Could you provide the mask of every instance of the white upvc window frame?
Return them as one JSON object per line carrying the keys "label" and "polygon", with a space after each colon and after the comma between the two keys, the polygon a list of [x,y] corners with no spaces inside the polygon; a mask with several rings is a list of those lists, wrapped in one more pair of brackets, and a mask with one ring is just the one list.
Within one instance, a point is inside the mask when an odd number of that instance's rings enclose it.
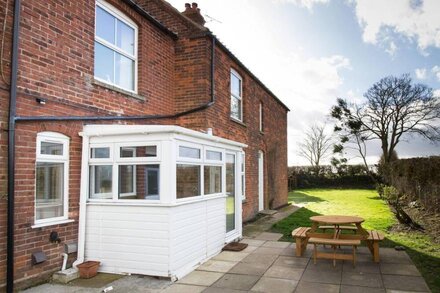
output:
{"label": "white upvc window frame", "polygon": [[[203,149],[203,154],[204,162],[208,164],[212,164],[214,165],[219,164],[223,164],[225,161],[225,150],[223,149],[209,146],[205,146]],[[207,154],[208,151],[221,153],[221,160],[212,160],[208,159]]]}
{"label": "white upvc window frame", "polygon": [[[89,179],[94,179],[94,168],[90,167],[99,166],[112,166],[112,191],[108,193],[94,193],[94,180],[89,180],[88,193],[88,202],[94,202],[107,201],[128,202],[132,203],[137,202],[157,203],[161,200],[160,181],[162,167],[161,152],[161,143],[157,141],[150,141],[146,142],[134,142],[112,143],[90,143],[89,148],[90,156],[88,160]],[[153,165],[158,165],[159,174],[158,179],[159,192],[157,196],[146,199],[126,199],[122,198],[137,194],[136,185],[136,165],[148,166]],[[119,194],[119,166],[133,166],[133,192],[129,193],[123,193]],[[121,147],[132,148],[133,152],[137,146],[156,146],[156,157],[132,157],[124,158],[120,157],[120,151]],[[91,158],[92,148],[109,148],[109,158]],[[94,198],[90,197],[93,195]]]}
{"label": "white upvc window frame", "polygon": [[[89,156],[90,154],[89,161],[91,163],[109,163],[113,161],[114,154],[113,145],[109,144],[91,144],[90,147]],[[96,148],[108,148],[109,150],[109,158],[93,158],[93,149],[95,149]]]}
{"label": "white upvc window frame", "polygon": [[[199,162],[193,161],[185,161],[177,160],[175,163],[176,176],[176,180],[175,184],[176,188],[175,193],[177,202],[184,202],[191,201],[204,197],[204,177],[203,166],[204,166],[200,160]],[[199,186],[200,190],[200,194],[188,197],[181,198],[177,198],[177,166],[179,165],[198,166],[199,168],[199,175],[200,181]]]}
{"label": "white upvc window frame", "polygon": [[[191,197],[181,198],[177,198],[177,181],[176,184],[176,202],[184,202],[196,200],[200,198],[207,198],[217,196],[223,194],[225,190],[225,172],[226,168],[225,161],[226,153],[225,149],[211,146],[183,141],[179,141],[176,145],[177,159],[175,163],[175,167],[177,171],[177,165],[192,165],[200,167],[200,194]],[[221,167],[221,181],[220,192],[217,193],[205,194],[204,169],[205,166]],[[192,148],[200,150],[200,159],[191,158],[185,157],[180,157],[179,151],[181,146],[186,147]],[[206,155],[207,151],[212,151],[221,153],[222,160],[209,160]]]}
{"label": "white upvc window frame", "polygon": [[263,114],[264,108],[263,104],[260,100],[259,107],[259,131],[263,133],[264,131],[264,121],[263,123],[264,116],[264,112]]}
{"label": "white upvc window frame", "polygon": [[[230,94],[231,98],[230,103],[230,117],[235,120],[239,120],[237,121],[243,122],[243,80],[241,76],[238,72],[231,68],[230,73]],[[240,83],[240,95],[238,96],[234,94],[233,95],[232,86],[232,75],[239,79]],[[232,107],[232,99],[236,99],[239,100],[240,106],[240,117],[237,117],[233,116]]]}
{"label": "white upvc window frame", "polygon": [[[126,88],[124,88],[119,85],[100,78],[95,76],[93,77],[97,80],[123,90],[136,94],[138,93],[138,33],[139,29],[135,22],[133,21],[122,12],[116,8],[112,5],[102,0],[96,0],[95,9],[95,21],[94,40],[104,46],[111,50],[116,52],[134,61],[134,73],[133,77],[134,81],[134,88],[133,90]],[[96,8],[98,6],[122,22],[128,26],[134,29],[134,50],[133,55],[123,50],[103,39],[98,36],[96,32],[97,25]],[[113,74],[115,77],[116,69],[115,71],[116,63],[113,69]],[[115,32],[116,35],[116,29]]]}
{"label": "white upvc window frame", "polygon": [[[118,164],[118,197],[125,197],[132,196],[136,194],[137,194],[136,185],[136,165],[127,163],[128,164]],[[120,188],[119,173],[120,172],[119,167],[121,166],[130,166],[133,168],[132,173],[133,173],[132,184],[133,188],[132,186],[133,191],[131,192],[123,193],[119,193]],[[127,150],[128,150],[132,151],[133,155],[135,153],[136,149],[137,148],[127,147],[126,146]],[[117,147],[119,155],[118,159],[121,159],[120,154],[120,148],[122,147]]]}
{"label": "white upvc window frame", "polygon": [[[158,167],[160,168],[152,167],[154,165],[149,165],[146,167],[146,171],[147,173],[150,171],[155,171],[159,174],[157,175],[158,181],[158,194],[156,195],[146,196],[149,197],[144,200],[156,200],[154,201],[160,200],[160,194],[161,190],[160,185],[161,176],[160,174],[161,166],[160,164],[156,164],[160,166]],[[145,188],[147,192],[148,190],[148,180],[145,185],[146,186]],[[146,177],[148,178],[148,174]]]}
{"label": "white upvc window frame", "polygon": [[[113,197],[114,187],[115,189],[114,180],[115,175],[114,160],[114,149],[113,144],[109,144],[105,143],[106,144],[90,144],[89,149],[90,155],[88,165],[89,163],[89,197],[88,195],[89,200],[106,200],[110,199],[109,196]],[[95,171],[94,166],[112,166],[112,192],[106,193],[95,193]],[[92,158],[92,148],[109,148],[109,158]],[[93,199],[92,197],[93,194]]]}
{"label": "white upvc window frame", "polygon": [[[184,142],[178,142],[177,145],[177,161],[180,162],[188,162],[197,164],[201,164],[203,161],[204,156],[204,152],[203,145],[198,144],[194,143]],[[180,147],[184,147],[188,148],[197,149],[199,150],[200,157],[199,158],[195,158],[180,156]]]}
{"label": "white upvc window frame", "polygon": [[[50,163],[64,163],[63,178],[63,215],[60,217],[56,217],[45,219],[37,220],[36,216],[37,214],[37,202],[36,195],[37,177],[35,172],[34,204],[34,226],[42,226],[55,225],[68,220],[69,200],[69,149],[70,141],[69,137],[59,133],[53,132],[41,132],[37,134],[36,149],[36,157],[35,170],[38,162],[43,163],[49,162]],[[63,145],[63,155],[53,155],[41,154],[41,142],[47,142],[61,144]]]}
{"label": "white upvc window frame", "polygon": [[[225,149],[218,148],[210,146],[204,146],[203,149],[203,158],[202,175],[203,185],[202,196],[213,196],[221,194],[224,192],[224,183],[225,166],[226,158],[225,160],[226,154]],[[204,185],[205,180],[204,175],[204,167],[206,166],[221,167],[221,177],[220,192],[216,193],[205,194]],[[210,151],[221,153],[221,160],[211,160],[207,158],[207,152]]]}
{"label": "white upvc window frame", "polygon": [[[158,162],[158,164],[161,160],[161,146],[160,142],[154,142],[148,141],[150,142],[137,142],[125,143],[127,142],[121,143],[115,143],[115,160],[113,160],[117,163],[132,163],[137,164],[135,163],[149,162],[147,163],[154,162]],[[121,149],[122,147],[127,148],[131,148],[135,149],[135,147],[146,147],[149,146],[155,146],[156,148],[156,156],[154,157],[121,157]]]}

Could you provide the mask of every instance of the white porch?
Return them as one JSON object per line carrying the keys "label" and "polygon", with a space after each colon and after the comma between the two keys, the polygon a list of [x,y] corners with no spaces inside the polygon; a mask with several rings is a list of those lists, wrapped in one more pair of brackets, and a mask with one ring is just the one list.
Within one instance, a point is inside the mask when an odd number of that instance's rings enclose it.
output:
{"label": "white porch", "polygon": [[101,262],[100,271],[112,273],[129,273],[176,278],[180,278],[190,272],[199,264],[220,252],[225,243],[241,237],[242,232],[241,181],[242,150],[247,145],[176,126],[128,125],[89,125],[84,127],[81,181],[80,219],[78,263],[87,260],[97,260]]}

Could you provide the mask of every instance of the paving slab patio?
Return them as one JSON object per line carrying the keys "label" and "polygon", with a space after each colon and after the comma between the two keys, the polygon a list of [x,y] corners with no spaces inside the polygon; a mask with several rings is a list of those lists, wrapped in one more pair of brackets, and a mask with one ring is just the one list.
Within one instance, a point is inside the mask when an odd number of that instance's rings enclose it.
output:
{"label": "paving slab patio", "polygon": [[[294,256],[295,244],[275,241],[278,236],[271,233],[265,232],[263,236],[250,239],[246,238],[241,241],[248,244],[247,252],[238,252],[224,251],[199,266],[196,270],[174,283],[167,280],[138,276],[126,276],[106,285],[115,288],[112,292],[187,293],[205,293],[284,292],[306,293],[310,292],[327,293],[395,293],[430,292],[426,283],[408,256],[405,251],[396,251],[391,248],[380,248],[381,263],[373,263],[370,252],[363,247],[359,247],[356,266],[354,268],[351,261],[338,261],[334,267],[331,260],[318,259],[316,265],[311,258],[312,247],[308,246],[303,257]],[[46,284],[27,290],[27,293],[39,292],[43,293],[60,292],[72,293],[93,292],[102,292],[103,286],[90,286],[91,281],[82,286]]]}
{"label": "paving slab patio", "polygon": [[[380,254],[387,262],[374,263],[368,250],[362,247],[358,248],[358,255],[364,257],[353,266],[352,261],[337,261],[335,267],[331,260],[318,259],[315,265],[310,257],[312,248],[308,247],[304,257],[297,257],[288,250],[295,251],[295,244],[279,241],[254,239],[242,239],[250,248],[248,253],[238,252],[222,252],[211,260],[200,266],[197,270],[216,270],[215,278],[221,275],[216,281],[210,280],[211,285],[207,285],[208,280],[200,281],[200,276],[192,277],[191,282],[184,278],[182,282],[195,286],[194,290],[199,290],[201,285],[209,287],[201,291],[205,293],[228,292],[234,293],[245,292],[285,292],[306,293],[310,292],[329,293],[337,292],[350,293],[390,293],[429,292],[429,288],[405,252],[399,251],[389,248],[380,248]],[[266,232],[262,238],[269,239],[276,237]]]}

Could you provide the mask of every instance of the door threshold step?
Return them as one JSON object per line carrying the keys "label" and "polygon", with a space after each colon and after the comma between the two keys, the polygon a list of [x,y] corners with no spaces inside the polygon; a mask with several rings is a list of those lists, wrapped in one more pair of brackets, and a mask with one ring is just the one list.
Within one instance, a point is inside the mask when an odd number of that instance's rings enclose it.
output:
{"label": "door threshold step", "polygon": [[275,210],[271,210],[267,209],[269,210],[263,210],[259,212],[260,214],[269,215],[273,215],[277,213],[279,211]]}

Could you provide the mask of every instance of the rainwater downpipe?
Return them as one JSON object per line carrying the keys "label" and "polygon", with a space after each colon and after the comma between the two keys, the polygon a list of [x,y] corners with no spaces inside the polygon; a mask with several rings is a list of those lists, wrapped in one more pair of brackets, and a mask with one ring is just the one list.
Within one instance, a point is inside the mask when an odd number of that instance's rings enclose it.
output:
{"label": "rainwater downpipe", "polygon": [[12,48],[11,57],[11,73],[10,90],[9,113],[8,138],[8,197],[7,220],[7,255],[6,290],[8,293],[12,293],[14,289],[14,212],[15,176],[15,126],[17,87],[18,57],[18,47],[20,23],[20,11],[21,5],[20,0],[15,0],[14,3],[13,30]]}

